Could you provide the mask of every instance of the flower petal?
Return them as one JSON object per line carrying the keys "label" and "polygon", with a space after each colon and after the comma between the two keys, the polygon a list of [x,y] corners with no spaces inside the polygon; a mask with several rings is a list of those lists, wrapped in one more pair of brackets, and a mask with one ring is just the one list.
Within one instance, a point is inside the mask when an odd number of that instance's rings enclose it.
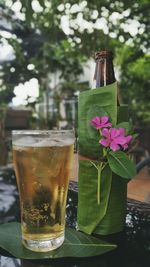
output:
{"label": "flower petal", "polygon": [[128,149],[128,144],[126,144],[122,145],[122,146],[124,150]]}
{"label": "flower petal", "polygon": [[101,124],[106,124],[108,122],[109,118],[108,116],[104,116],[102,117],[101,118]]}
{"label": "flower petal", "polygon": [[100,118],[98,117],[96,117],[92,119],[91,122],[92,126],[96,128],[98,130],[100,128],[101,128],[100,122]]}
{"label": "flower petal", "polygon": [[126,143],[129,144],[131,142],[132,138],[132,136],[130,135],[128,136],[126,136]]}
{"label": "flower petal", "polygon": [[121,135],[125,136],[125,128],[118,128],[120,132],[120,136]]}
{"label": "flower petal", "polygon": [[118,136],[120,135],[120,131],[119,128],[111,128],[110,131],[111,138],[113,139]]}
{"label": "flower petal", "polygon": [[120,136],[115,138],[114,139],[115,143],[117,144],[124,145],[126,142],[127,144],[126,137],[122,136]]}
{"label": "flower petal", "polygon": [[99,143],[104,146],[107,147],[108,147],[110,143],[108,139],[103,139],[99,140]]}
{"label": "flower petal", "polygon": [[120,146],[113,141],[112,143],[111,141],[110,148],[114,151],[116,151],[120,149]]}
{"label": "flower petal", "polygon": [[91,121],[91,123],[96,124],[100,124],[100,118],[98,117],[94,117]]}
{"label": "flower petal", "polygon": [[110,134],[109,129],[105,128],[103,128],[102,131],[102,135],[107,138],[110,139]]}
{"label": "flower petal", "polygon": [[110,123],[106,123],[106,124],[102,126],[104,127],[111,127],[113,125]]}

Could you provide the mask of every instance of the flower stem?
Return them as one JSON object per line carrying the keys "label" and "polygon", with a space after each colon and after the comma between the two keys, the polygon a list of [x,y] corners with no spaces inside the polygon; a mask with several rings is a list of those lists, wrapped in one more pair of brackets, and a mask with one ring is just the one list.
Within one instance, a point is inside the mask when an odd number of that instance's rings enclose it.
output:
{"label": "flower stem", "polygon": [[99,130],[100,136],[102,136],[102,132],[100,128]]}
{"label": "flower stem", "polygon": [[97,204],[100,205],[100,197],[101,193],[100,195],[101,185],[101,176],[102,168],[102,164],[101,162],[97,169],[98,171],[98,176],[97,191]]}
{"label": "flower stem", "polygon": [[100,205],[100,201],[101,191],[101,175],[102,171],[105,167],[107,164],[108,163],[104,163],[103,165],[102,161],[98,166],[97,169],[98,173],[98,177],[97,190],[97,204]]}

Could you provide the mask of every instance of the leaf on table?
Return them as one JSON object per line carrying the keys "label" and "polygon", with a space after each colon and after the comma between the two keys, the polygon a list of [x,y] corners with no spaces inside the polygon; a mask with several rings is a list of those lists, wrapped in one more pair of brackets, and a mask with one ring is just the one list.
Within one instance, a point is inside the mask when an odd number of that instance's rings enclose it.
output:
{"label": "leaf on table", "polygon": [[111,244],[93,237],[69,228],[66,228],[65,236],[65,240],[62,246],[54,251],[48,252],[33,252],[27,249],[22,245],[21,240],[21,230],[20,223],[15,222],[11,223],[7,223],[0,226],[0,247],[10,253],[14,256],[18,258],[25,259],[44,259],[48,258],[50,259],[66,257],[88,257],[100,255],[110,251],[118,247],[114,244]]}

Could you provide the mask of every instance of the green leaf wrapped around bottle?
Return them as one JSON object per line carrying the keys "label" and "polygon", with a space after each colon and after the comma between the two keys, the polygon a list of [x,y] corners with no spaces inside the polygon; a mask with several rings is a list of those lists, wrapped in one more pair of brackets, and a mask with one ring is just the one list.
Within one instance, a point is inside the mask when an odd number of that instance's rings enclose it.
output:
{"label": "green leaf wrapped around bottle", "polygon": [[131,127],[128,121],[128,109],[127,105],[117,106],[117,84],[113,82],[113,84],[92,90],[80,93],[79,100],[78,120],[79,146],[79,185],[78,208],[78,229],[88,234],[94,234],[107,235],[119,232],[123,230],[125,222],[126,210],[127,186],[128,181],[136,174],[135,164],[129,159],[128,152],[133,140],[133,136],[131,132]]}

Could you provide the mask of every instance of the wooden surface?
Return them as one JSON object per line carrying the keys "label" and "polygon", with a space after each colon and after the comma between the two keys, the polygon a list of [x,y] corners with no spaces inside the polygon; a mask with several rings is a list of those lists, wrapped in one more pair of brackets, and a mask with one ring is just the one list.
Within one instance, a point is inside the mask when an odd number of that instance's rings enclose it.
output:
{"label": "wooden surface", "polygon": [[129,182],[128,187],[128,197],[133,199],[145,202],[150,203],[150,175],[146,166],[136,177]]}

